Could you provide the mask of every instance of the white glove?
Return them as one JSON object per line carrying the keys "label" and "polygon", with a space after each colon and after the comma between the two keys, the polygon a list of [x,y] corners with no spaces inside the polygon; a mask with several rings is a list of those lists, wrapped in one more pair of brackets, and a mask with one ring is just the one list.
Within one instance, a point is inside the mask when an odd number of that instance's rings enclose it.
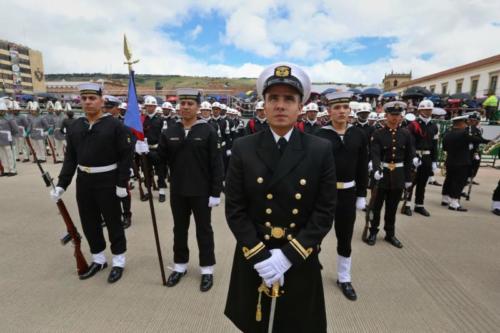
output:
{"label": "white glove", "polygon": [[116,195],[120,198],[124,198],[128,196],[128,193],[126,188],[122,187],[120,187],[116,186]]}
{"label": "white glove", "polygon": [[221,200],[220,197],[214,197],[210,196],[209,199],[208,207],[212,208],[213,207],[220,205]]}
{"label": "white glove", "polygon": [[283,253],[281,249],[271,249],[271,257],[265,260],[254,265],[254,269],[256,269],[259,275],[264,281],[268,287],[271,287],[273,283],[279,281],[282,286],[284,283],[284,275],[287,270],[293,265]]}
{"label": "white glove", "polygon": [[433,171],[437,170],[438,166],[437,168],[437,162],[432,162],[432,171],[435,172]]}
{"label": "white glove", "polygon": [[413,166],[414,164],[415,168],[418,168],[421,164],[421,162],[419,158],[418,157],[414,157],[413,160]]}
{"label": "white glove", "polygon": [[63,194],[66,191],[62,188],[60,187],[56,187],[52,189],[51,188],[50,195],[51,199],[55,202],[58,202],[61,198]]}
{"label": "white glove", "polygon": [[383,173],[380,171],[375,171],[374,176],[375,180],[377,180],[377,181],[383,178]]}
{"label": "white glove", "polygon": [[133,168],[130,168],[130,172],[129,177],[132,178],[134,177],[134,172]]}
{"label": "white glove", "polygon": [[231,156],[232,153],[231,150],[227,150],[226,153],[227,156]]}
{"label": "white glove", "polygon": [[412,186],[412,182],[405,182],[405,188],[407,189],[411,187]]}
{"label": "white glove", "polygon": [[476,153],[475,155],[474,153],[474,159],[479,161],[480,159],[480,155]]}
{"label": "white glove", "polygon": [[368,166],[368,172],[371,172],[373,169],[373,165],[372,161],[369,161]]}
{"label": "white glove", "polygon": [[356,204],[356,208],[359,210],[365,209],[366,207],[366,198],[364,197],[357,197]]}
{"label": "white glove", "polygon": [[135,148],[135,152],[138,154],[146,154],[149,152],[149,148],[147,144],[147,142],[138,140],[136,143]]}

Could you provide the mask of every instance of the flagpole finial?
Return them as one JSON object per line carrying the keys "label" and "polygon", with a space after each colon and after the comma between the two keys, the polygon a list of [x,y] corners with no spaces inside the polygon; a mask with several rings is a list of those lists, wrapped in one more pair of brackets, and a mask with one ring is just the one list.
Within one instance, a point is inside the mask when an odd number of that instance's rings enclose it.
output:
{"label": "flagpole finial", "polygon": [[132,54],[129,47],[128,42],[126,35],[125,33],[124,35],[124,53],[126,60],[124,63],[124,64],[128,65],[129,69],[129,71],[132,71],[132,65],[138,63],[139,61],[139,59],[135,60],[132,60]]}

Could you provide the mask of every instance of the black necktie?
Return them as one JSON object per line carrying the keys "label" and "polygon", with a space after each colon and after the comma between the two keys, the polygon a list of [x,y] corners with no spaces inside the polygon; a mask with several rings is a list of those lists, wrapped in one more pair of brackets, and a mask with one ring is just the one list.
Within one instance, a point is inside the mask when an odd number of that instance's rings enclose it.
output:
{"label": "black necktie", "polygon": [[288,143],[286,139],[283,137],[281,137],[278,141],[278,150],[279,150],[281,155],[283,155],[284,152]]}

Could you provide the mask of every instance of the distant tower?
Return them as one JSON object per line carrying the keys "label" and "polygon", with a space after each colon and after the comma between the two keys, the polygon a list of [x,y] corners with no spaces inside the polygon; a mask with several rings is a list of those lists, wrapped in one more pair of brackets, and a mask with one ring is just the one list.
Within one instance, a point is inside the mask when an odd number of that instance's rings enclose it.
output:
{"label": "distant tower", "polygon": [[390,74],[385,74],[383,81],[384,91],[389,91],[395,88],[404,82],[410,81],[412,77],[412,73],[400,73],[394,73],[392,70]]}

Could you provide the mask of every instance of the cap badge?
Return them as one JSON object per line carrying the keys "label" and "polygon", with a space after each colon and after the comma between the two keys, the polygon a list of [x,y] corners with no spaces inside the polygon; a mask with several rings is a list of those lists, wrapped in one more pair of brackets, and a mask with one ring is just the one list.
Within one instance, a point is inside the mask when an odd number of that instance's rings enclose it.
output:
{"label": "cap badge", "polygon": [[278,66],[280,67],[276,67],[274,72],[274,76],[283,78],[286,77],[290,77],[291,75],[291,68],[288,66]]}

